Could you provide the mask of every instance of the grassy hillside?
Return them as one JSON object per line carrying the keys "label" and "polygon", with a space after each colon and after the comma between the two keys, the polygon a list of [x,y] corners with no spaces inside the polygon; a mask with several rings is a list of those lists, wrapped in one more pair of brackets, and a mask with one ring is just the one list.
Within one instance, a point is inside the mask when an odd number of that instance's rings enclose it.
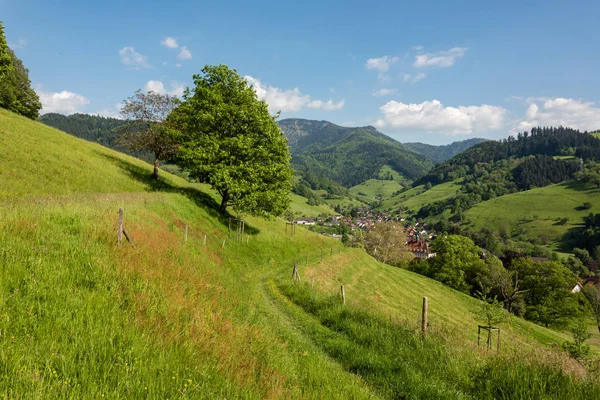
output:
{"label": "grassy hillside", "polygon": [[[528,238],[535,239],[545,236],[555,250],[572,251],[569,247],[569,231],[581,228],[583,224],[582,218],[586,216],[591,212],[596,213],[600,212],[600,188],[589,188],[575,181],[564,183],[512,194],[493,199],[476,205],[466,213],[466,218],[472,221],[472,225],[479,228],[485,226],[492,229],[497,230],[503,227],[509,230],[521,229]],[[592,209],[584,210],[581,205],[586,202],[592,203]],[[563,218],[568,218],[567,224],[562,225],[558,222]]]}
{"label": "grassy hillside", "polygon": [[[474,344],[476,301],[424,277],[378,263],[361,250],[343,248],[339,242],[299,229],[295,238],[284,236],[285,222],[247,218],[247,237],[240,244],[227,237],[227,220],[217,214],[214,196],[207,188],[164,173],[161,182],[150,181],[150,165],[0,110],[0,155],[3,161],[0,203],[0,395],[9,398],[487,398],[600,398],[600,385],[579,366],[550,349],[565,340],[563,335],[514,318],[503,330],[503,347],[500,353],[483,351]],[[430,296],[431,334],[423,340],[414,329],[422,296]],[[125,208],[124,225],[136,245],[116,245],[117,209]],[[292,285],[290,277],[293,262],[300,263],[301,284]],[[340,282],[346,284],[347,306],[341,306],[337,297]],[[307,283],[314,276],[314,294]],[[190,227],[187,242],[184,236],[185,226]]]}

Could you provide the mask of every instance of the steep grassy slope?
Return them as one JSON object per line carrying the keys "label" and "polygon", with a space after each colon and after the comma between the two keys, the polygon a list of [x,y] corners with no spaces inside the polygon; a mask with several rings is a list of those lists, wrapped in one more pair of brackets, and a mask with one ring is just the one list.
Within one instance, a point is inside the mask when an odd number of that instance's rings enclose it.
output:
{"label": "steep grassy slope", "polygon": [[[294,238],[284,236],[285,222],[247,218],[247,237],[240,244],[227,237],[227,221],[216,213],[214,196],[205,186],[193,185],[166,173],[158,184],[148,179],[152,168],[140,161],[72,137],[0,110],[0,127],[2,170],[0,211],[0,395],[10,398],[496,398],[537,398],[561,395],[565,398],[598,398],[600,388],[591,377],[572,378],[573,371],[585,377],[581,368],[552,351],[530,351],[531,345],[558,345],[566,336],[514,318],[503,331],[505,347],[497,356],[474,347],[473,309],[477,301],[420,276],[376,262],[360,249],[345,249],[337,242],[300,229]],[[418,316],[418,305],[424,295],[431,297],[431,335],[424,341],[412,328]],[[119,207],[125,209],[125,227],[137,246],[116,245],[116,218]],[[347,286],[348,306],[341,307],[335,297],[341,281]],[[291,265],[300,263],[301,285],[290,284]],[[315,302],[301,295],[309,288],[304,282],[315,276]],[[189,225],[188,241],[184,237],[184,225]],[[517,353],[531,355],[527,363]]]}
{"label": "steep grassy slope", "polygon": [[[591,212],[596,213],[600,212],[600,189],[587,187],[575,181],[564,183],[512,194],[493,199],[476,205],[466,213],[466,218],[472,221],[472,225],[478,228],[485,226],[491,229],[498,230],[501,226],[509,230],[521,229],[526,236],[533,239],[545,236],[555,250],[572,251],[572,245],[569,249],[569,231],[583,227],[583,218]],[[584,210],[581,205],[586,202],[592,203],[592,209]],[[558,222],[564,218],[569,218],[563,226]]]}

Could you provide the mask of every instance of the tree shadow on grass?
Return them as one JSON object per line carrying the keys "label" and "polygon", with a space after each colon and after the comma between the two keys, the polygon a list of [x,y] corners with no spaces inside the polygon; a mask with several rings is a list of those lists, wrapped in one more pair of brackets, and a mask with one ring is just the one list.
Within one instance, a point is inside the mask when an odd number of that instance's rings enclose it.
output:
{"label": "tree shadow on grass", "polygon": [[[211,195],[195,188],[189,187],[182,187],[176,186],[167,181],[164,176],[159,175],[159,180],[153,179],[150,168],[147,169],[133,164],[114,156],[99,152],[95,153],[116,165],[128,174],[133,179],[145,185],[147,191],[152,192],[162,192],[182,194],[191,200],[198,206],[206,210],[210,216],[218,220],[224,226],[229,226],[229,219],[237,219],[237,217],[231,214],[227,210],[224,214],[219,212],[219,204]],[[246,223],[244,232],[251,235],[255,235],[261,232],[259,229]]]}

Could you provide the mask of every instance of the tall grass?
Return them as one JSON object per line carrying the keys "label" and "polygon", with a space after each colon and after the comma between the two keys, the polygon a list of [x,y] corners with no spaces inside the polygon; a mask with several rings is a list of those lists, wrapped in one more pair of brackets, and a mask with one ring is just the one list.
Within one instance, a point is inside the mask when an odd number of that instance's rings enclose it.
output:
{"label": "tall grass", "polygon": [[600,385],[596,378],[582,378],[564,372],[560,366],[546,362],[530,361],[502,356],[482,356],[474,352],[458,352],[441,336],[434,334],[423,338],[418,332],[367,312],[353,309],[342,305],[338,296],[326,297],[313,293],[308,284],[298,285],[282,282],[278,288],[289,300],[314,317],[303,326],[304,331],[332,357],[342,364],[344,368],[363,377],[368,384],[384,398],[436,399],[456,399],[465,398],[488,399],[582,399],[600,398]]}

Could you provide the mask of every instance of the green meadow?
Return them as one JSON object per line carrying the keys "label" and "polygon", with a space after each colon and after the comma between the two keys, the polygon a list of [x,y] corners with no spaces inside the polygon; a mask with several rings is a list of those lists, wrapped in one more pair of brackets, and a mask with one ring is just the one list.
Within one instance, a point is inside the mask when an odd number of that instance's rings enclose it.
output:
{"label": "green meadow", "polygon": [[[576,181],[571,181],[564,183],[558,184],[503,196],[478,204],[466,212],[466,217],[475,228],[487,227],[491,229],[499,229],[503,227],[509,230],[519,229],[527,237],[533,239],[544,235],[555,250],[571,251],[569,231],[583,228],[583,218],[592,212],[596,213],[600,212],[600,188],[590,188]],[[592,207],[588,210],[584,210],[582,206],[587,202],[591,203]],[[560,221],[564,218],[568,219],[564,224]]]}
{"label": "green meadow", "polygon": [[[285,234],[285,221],[246,218],[246,233],[242,241],[228,235],[228,216],[218,215],[216,196],[206,185],[191,184],[162,170],[159,182],[150,180],[151,165],[0,110],[0,362],[0,396],[6,398],[109,398],[114,399],[281,398],[532,399],[543,398],[600,399],[599,378],[558,349],[569,336],[514,318],[502,326],[501,351],[488,351],[477,345],[476,300],[427,278],[377,262],[360,249],[345,248],[339,241],[322,237],[299,227],[294,237]],[[430,298],[429,334],[423,338],[418,331],[422,296]],[[117,244],[117,210],[124,209],[124,227],[135,244]],[[291,281],[292,265],[298,264],[300,283]],[[345,286],[347,305],[340,304],[340,284]]]}
{"label": "green meadow", "polygon": [[427,190],[424,185],[417,186],[390,198],[382,202],[380,208],[386,209],[390,207],[394,209],[400,207],[416,212],[423,206],[432,202],[443,200],[454,195],[459,189],[461,185],[456,182],[449,182],[434,186],[431,189]]}

